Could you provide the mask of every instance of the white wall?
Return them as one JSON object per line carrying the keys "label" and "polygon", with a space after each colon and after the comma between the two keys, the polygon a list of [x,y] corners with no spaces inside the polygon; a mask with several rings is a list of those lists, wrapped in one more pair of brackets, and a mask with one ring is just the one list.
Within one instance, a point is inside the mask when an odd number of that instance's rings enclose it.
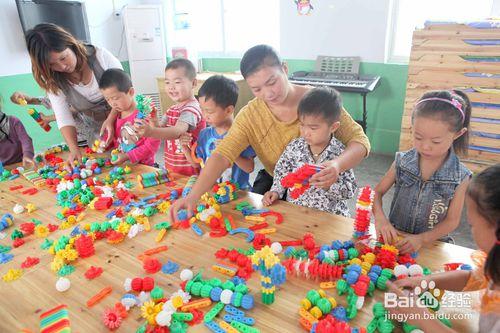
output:
{"label": "white wall", "polygon": [[389,11],[390,0],[311,0],[314,9],[309,16],[300,16],[293,1],[281,1],[280,16],[280,40],[281,56],[285,58],[300,59],[315,59],[318,55],[341,56],[360,56],[363,62],[384,62],[385,46],[385,40]]}
{"label": "white wall", "polygon": [[500,0],[493,0],[491,15],[493,17],[500,19]]}
{"label": "white wall", "polygon": [[[127,60],[126,44],[123,32],[122,15],[115,16],[113,10],[113,2],[115,6],[115,12],[120,12],[125,4],[140,4],[144,1],[136,0],[85,0],[87,16],[92,43],[107,49],[122,61]],[[0,76],[4,76],[28,73],[31,73],[31,65],[28,53],[26,49],[24,37],[17,10],[14,0],[2,0],[0,3],[0,46]]]}
{"label": "white wall", "polygon": [[0,76],[12,75],[31,72],[31,65],[28,53],[26,49],[23,32],[17,11],[17,8],[14,0],[10,1],[0,1],[0,45],[2,45],[0,48]]}
{"label": "white wall", "polygon": [[106,48],[121,61],[128,60],[127,49],[123,25],[123,7],[128,4],[133,5],[141,4],[143,2],[139,0],[86,0],[85,3],[87,13],[87,17],[92,44]]}

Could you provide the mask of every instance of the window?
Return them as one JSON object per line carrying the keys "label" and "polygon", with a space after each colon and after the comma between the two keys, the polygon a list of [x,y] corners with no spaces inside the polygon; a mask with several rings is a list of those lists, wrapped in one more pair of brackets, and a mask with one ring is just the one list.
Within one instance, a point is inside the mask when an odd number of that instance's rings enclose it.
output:
{"label": "window", "polygon": [[443,21],[468,22],[478,20],[483,20],[491,16],[493,4],[493,0],[477,0],[473,1],[467,0],[393,0],[391,12],[389,16],[391,20],[388,33],[388,39],[387,62],[394,62],[407,63],[409,59],[411,48],[413,31],[417,28],[423,27],[426,21]]}
{"label": "window", "polygon": [[[201,1],[183,0],[173,0],[174,16],[168,15],[175,23],[181,19],[189,22],[183,26],[190,30],[196,41],[195,46],[199,57],[241,57],[246,50],[252,46],[259,44],[268,44],[279,50],[280,27],[279,12],[279,0],[205,0]],[[174,27],[173,38],[178,40],[183,33]]]}

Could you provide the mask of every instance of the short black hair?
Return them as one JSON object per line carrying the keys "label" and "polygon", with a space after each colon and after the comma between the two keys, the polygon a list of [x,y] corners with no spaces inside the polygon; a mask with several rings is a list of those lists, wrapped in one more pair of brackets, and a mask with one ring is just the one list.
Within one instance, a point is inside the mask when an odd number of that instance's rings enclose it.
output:
{"label": "short black hair", "polygon": [[126,93],[133,87],[132,82],[130,77],[124,70],[117,68],[106,69],[102,75],[100,79],[98,84],[100,89],[105,89],[113,87],[116,87],[117,90],[121,92]]}
{"label": "short black hair", "polygon": [[330,124],[331,124],[339,120],[342,107],[342,102],[341,97],[338,91],[332,88],[326,87],[320,87],[312,89],[305,94],[299,103],[298,112],[299,118],[308,115],[321,116]]}
{"label": "short black hair", "polygon": [[243,77],[246,78],[260,69],[265,66],[275,67],[279,67],[283,64],[278,54],[271,46],[262,44],[261,45],[257,45],[247,50],[243,56],[240,65],[240,71]]}
{"label": "short black hair", "polygon": [[185,74],[190,80],[194,80],[196,77],[196,70],[193,64],[190,60],[183,58],[177,58],[170,61],[165,68],[165,72],[166,71],[170,69],[184,68],[185,72]]}
{"label": "short black hair", "polygon": [[239,89],[235,81],[226,77],[222,75],[215,75],[210,77],[203,83],[198,92],[198,97],[205,97],[205,99],[212,99],[215,103],[217,105],[223,108],[225,108],[231,105],[235,107],[238,97]]}

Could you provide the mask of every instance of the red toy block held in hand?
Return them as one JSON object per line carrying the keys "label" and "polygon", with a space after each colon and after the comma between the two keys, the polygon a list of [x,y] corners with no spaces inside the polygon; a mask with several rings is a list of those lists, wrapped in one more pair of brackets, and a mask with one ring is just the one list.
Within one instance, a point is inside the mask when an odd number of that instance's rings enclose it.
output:
{"label": "red toy block held in hand", "polygon": [[284,177],[281,181],[282,186],[286,188],[291,189],[290,194],[293,199],[297,199],[299,197],[310,187],[309,180],[312,176],[320,171],[323,167],[316,165],[305,164],[300,168]]}

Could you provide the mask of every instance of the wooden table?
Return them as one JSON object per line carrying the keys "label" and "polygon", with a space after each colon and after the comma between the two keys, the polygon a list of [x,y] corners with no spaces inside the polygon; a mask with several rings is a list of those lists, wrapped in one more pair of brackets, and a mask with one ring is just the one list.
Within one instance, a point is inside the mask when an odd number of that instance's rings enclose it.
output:
{"label": "wooden table", "polygon": [[[54,257],[39,248],[43,240],[29,235],[27,243],[11,252],[15,255],[14,260],[0,266],[0,274],[5,274],[9,268],[18,268],[28,255],[40,257],[40,263],[32,268],[26,269],[21,279],[8,283],[0,281],[0,332],[17,332],[24,327],[38,332],[39,314],[61,303],[68,304],[71,325],[74,332],[107,332],[101,321],[101,316],[105,308],[111,307],[124,295],[123,283],[126,277],[142,277],[146,275],[137,256],[145,250],[160,245],[154,240],[157,231],[140,233],[136,238],[128,239],[117,245],[111,245],[102,240],[95,243],[96,255],[73,262],[77,270],[68,277],[71,281],[71,288],[63,294],[55,290],[55,283],[59,277],[48,266]],[[247,313],[256,319],[256,326],[263,332],[303,332],[298,321],[299,302],[310,289],[319,288],[318,282],[310,281],[296,277],[288,276],[287,281],[276,293],[276,302],[269,307],[260,303],[260,292],[258,274],[254,273],[248,284],[255,297],[256,307]],[[211,270],[211,265],[215,262],[214,253],[221,247],[249,247],[242,234],[220,238],[200,237],[188,230],[170,230],[160,244],[169,246],[169,250],[156,256],[163,263],[169,260],[179,263],[182,268],[191,268],[195,273],[204,268],[203,277],[226,277]],[[271,207],[284,215],[285,221],[278,227],[278,232],[269,236],[274,241],[300,239],[307,232],[313,232],[318,244],[330,243],[334,239],[346,240],[351,238],[353,220],[297,206],[285,202],[281,202]],[[15,225],[37,218],[45,223],[57,223],[55,215],[61,209],[55,205],[55,194],[44,189],[32,197],[9,191],[11,185],[22,185],[26,188],[32,186],[29,182],[21,178],[13,181],[0,183],[0,214],[11,212],[16,202],[25,205],[30,202],[36,205],[38,209],[30,215],[24,213],[15,217]],[[434,270],[441,269],[443,263],[455,261],[469,262],[471,250],[463,247],[440,243],[436,243],[420,251],[418,262]],[[237,203],[246,200],[257,207],[261,207],[261,195],[239,192],[239,199],[222,206],[223,213],[232,213],[239,226],[248,225],[234,209]],[[374,298],[367,297],[364,306],[352,323],[355,326],[366,326],[372,318],[371,311],[373,302],[383,300],[383,294],[377,290]],[[178,271],[174,276],[159,272],[154,275],[157,284],[165,290],[165,296],[176,291],[180,282]],[[140,310],[133,307],[118,332],[134,332],[144,320],[140,316]],[[91,309],[85,306],[86,300],[107,285],[113,286],[113,293]],[[461,332],[475,331],[477,320],[464,321],[453,321],[454,328]],[[96,279],[89,281],[82,275],[91,265],[103,267],[104,273]],[[140,196],[165,192],[168,187],[162,185],[142,190],[134,187],[134,192]],[[104,213],[88,209],[83,223],[105,220]],[[153,224],[169,220],[167,215],[158,214],[149,219]],[[346,305],[345,296],[339,297],[335,291],[326,291],[341,304]],[[63,234],[68,235],[71,229],[55,231],[49,238],[54,240]],[[133,175],[147,171],[151,168],[144,166],[133,166]],[[189,329],[194,332],[208,331],[203,324]],[[0,244],[11,245],[10,238],[5,238]],[[9,235],[16,226],[6,230]],[[178,185],[182,184],[186,180],[178,179]],[[136,183],[134,175],[132,182]]]}

